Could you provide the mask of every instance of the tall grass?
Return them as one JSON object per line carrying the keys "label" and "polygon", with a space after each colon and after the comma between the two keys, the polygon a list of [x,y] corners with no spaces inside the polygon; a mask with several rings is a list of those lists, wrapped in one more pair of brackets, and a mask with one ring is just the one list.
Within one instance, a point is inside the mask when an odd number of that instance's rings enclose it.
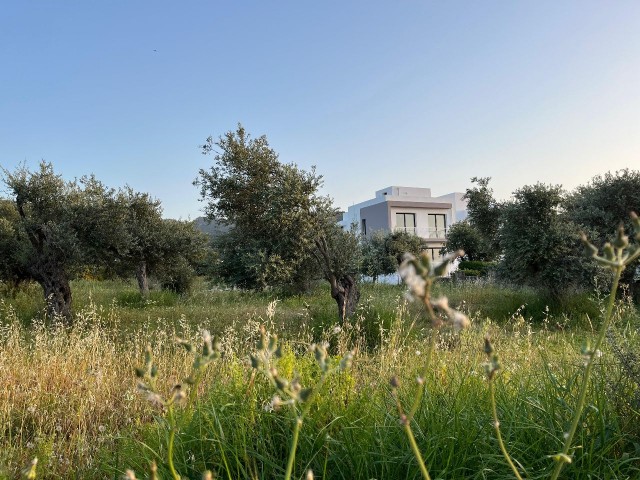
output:
{"label": "tall grass", "polygon": [[[158,390],[167,394],[190,373],[192,358],[174,342],[176,336],[196,342],[201,328],[211,329],[221,342],[222,358],[206,371],[191,415],[176,409],[175,468],[184,478],[196,478],[208,468],[219,478],[283,478],[291,446],[291,417],[282,409],[273,409],[273,387],[265,376],[253,376],[247,356],[255,350],[261,323],[283,340],[283,351],[276,368],[287,379],[297,375],[302,386],[315,384],[320,374],[308,344],[326,341],[330,355],[340,357],[353,350],[355,357],[353,368],[330,377],[315,398],[299,434],[292,478],[302,478],[310,468],[318,478],[418,478],[420,472],[399,423],[387,379],[398,374],[400,401],[410,404],[428,343],[428,328],[417,305],[405,303],[399,287],[377,286],[365,288],[363,302],[353,322],[340,326],[333,323],[334,305],[322,289],[310,296],[282,298],[271,321],[264,313],[276,295],[201,289],[190,298],[153,296],[148,304],[137,303],[132,283],[79,282],[74,285],[77,319],[73,329],[43,323],[36,290],[21,292],[0,304],[0,370],[5,388],[0,389],[0,468],[5,478],[14,478],[38,456],[38,478],[115,478],[132,468],[142,479],[155,460],[160,478],[169,478],[166,445],[170,431],[162,409],[144,401],[136,391],[133,369],[144,362],[143,352],[150,343],[158,369]],[[499,318],[487,318],[500,291],[497,287],[480,287],[473,305],[455,301],[456,286],[436,285],[473,317],[470,330],[440,336],[432,366],[424,378],[428,392],[415,412],[415,438],[430,468],[440,478],[512,478],[497,446],[482,364],[485,358],[480,346],[488,333],[506,368],[497,379],[496,397],[502,432],[515,463],[526,467],[527,478],[543,478],[554,465],[547,455],[561,450],[566,419],[571,417],[578,389],[577,374],[583,361],[579,349],[586,335],[579,316],[562,316],[543,309],[540,322],[532,322],[521,297]],[[606,355],[596,359],[588,393],[589,404],[574,443],[581,452],[563,472],[566,478],[640,478],[640,453],[637,411],[618,398],[631,395],[633,388],[616,359]],[[638,314],[627,307],[621,311],[625,328],[617,333],[637,345]]]}

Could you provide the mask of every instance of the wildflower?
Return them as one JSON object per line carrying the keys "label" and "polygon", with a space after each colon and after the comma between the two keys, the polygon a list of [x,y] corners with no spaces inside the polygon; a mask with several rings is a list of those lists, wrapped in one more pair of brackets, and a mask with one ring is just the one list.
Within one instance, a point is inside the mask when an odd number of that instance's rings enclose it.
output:
{"label": "wildflower", "polygon": [[266,311],[268,319],[271,320],[275,317],[276,307],[279,300],[276,299],[269,303],[267,307],[267,311]]}
{"label": "wildflower", "polygon": [[269,409],[270,410],[264,409],[268,411],[277,411],[284,403],[280,397],[281,396],[275,395],[272,399],[270,403],[268,405]]}
{"label": "wildflower", "polygon": [[426,289],[427,283],[425,279],[420,275],[416,271],[415,265],[409,261],[411,259],[406,259],[400,266],[398,273],[409,288],[410,293],[415,297],[422,298],[426,295]]}
{"label": "wildflower", "polygon": [[37,472],[36,472],[38,460],[36,456],[35,458],[33,458],[29,466],[22,471],[24,477],[31,480],[32,479],[36,479],[37,477],[36,476]]}
{"label": "wildflower", "polygon": [[31,414],[34,414],[36,410],[36,407],[34,406],[30,406],[27,408],[27,412]]}
{"label": "wildflower", "polygon": [[148,392],[147,393],[147,401],[156,406],[162,406],[164,405],[164,401],[160,395],[154,392],[150,391]]}
{"label": "wildflower", "polygon": [[106,431],[106,427],[104,425],[100,425],[98,426],[98,430],[100,433],[104,433]]}
{"label": "wildflower", "polygon": [[454,328],[458,329],[458,330],[466,328],[470,325],[470,321],[468,317],[459,311],[451,310],[450,315],[450,319],[452,324]]}
{"label": "wildflower", "polygon": [[340,363],[339,366],[340,370],[344,371],[345,370],[351,367],[352,362],[353,360],[353,356],[354,356],[353,352],[348,352],[343,358]]}

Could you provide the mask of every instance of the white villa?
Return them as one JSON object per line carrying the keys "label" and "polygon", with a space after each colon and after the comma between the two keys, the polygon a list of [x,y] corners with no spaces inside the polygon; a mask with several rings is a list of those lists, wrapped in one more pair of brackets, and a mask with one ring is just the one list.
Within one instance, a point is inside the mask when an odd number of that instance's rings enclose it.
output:
{"label": "white villa", "polygon": [[391,186],[375,192],[375,198],[351,206],[344,215],[340,224],[345,230],[356,224],[361,234],[369,235],[375,232],[403,231],[417,235],[425,239],[428,245],[428,250],[435,261],[440,257],[440,250],[444,245],[449,227],[454,223],[465,219],[467,215],[466,206],[466,200],[461,199],[464,194],[459,191],[436,197],[431,197],[431,188],[420,188],[396,186]]}

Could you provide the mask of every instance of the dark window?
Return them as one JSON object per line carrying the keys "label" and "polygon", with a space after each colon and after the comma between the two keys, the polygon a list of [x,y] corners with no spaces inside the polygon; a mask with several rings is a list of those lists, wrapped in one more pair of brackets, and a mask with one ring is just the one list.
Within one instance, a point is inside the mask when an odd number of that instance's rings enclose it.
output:
{"label": "dark window", "polygon": [[362,227],[362,232],[365,236],[367,234],[366,219],[362,219],[361,221]]}
{"label": "dark window", "polygon": [[428,214],[428,222],[429,238],[442,238],[446,237],[446,214]]}
{"label": "dark window", "polygon": [[429,248],[425,249],[428,253],[432,261],[441,261],[442,257],[441,253],[441,247],[437,247],[439,248]]}
{"label": "dark window", "polygon": [[416,228],[415,213],[396,213],[396,230],[403,231],[410,233],[416,233]]}

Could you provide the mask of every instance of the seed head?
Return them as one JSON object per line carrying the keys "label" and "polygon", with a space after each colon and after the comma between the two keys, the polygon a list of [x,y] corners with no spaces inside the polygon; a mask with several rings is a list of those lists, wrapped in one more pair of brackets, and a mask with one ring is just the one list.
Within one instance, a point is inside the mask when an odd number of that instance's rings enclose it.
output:
{"label": "seed head", "polygon": [[22,473],[24,474],[25,478],[29,480],[33,480],[37,478],[37,465],[38,461],[37,457],[34,457],[27,468],[24,469]]}
{"label": "seed head", "polygon": [[615,257],[615,253],[613,247],[610,243],[606,242],[603,248],[604,257],[608,260],[613,261]]}
{"label": "seed head", "polygon": [[492,345],[489,337],[487,335],[484,340],[484,350],[485,354],[490,355],[494,353],[494,349],[493,345]]}
{"label": "seed head", "polygon": [[353,359],[353,354],[352,352],[348,352],[342,359],[340,362],[339,368],[343,371],[351,367]]}
{"label": "seed head", "polygon": [[279,378],[281,377],[274,376],[274,380],[276,384],[276,387],[280,390],[284,390],[289,386],[289,382],[285,379]]}
{"label": "seed head", "polygon": [[587,237],[584,233],[581,233],[581,240],[585,248],[585,255],[589,257],[593,257],[597,256],[598,252],[598,248],[596,247],[591,243],[589,241]]}
{"label": "seed head", "polygon": [[615,248],[624,248],[628,246],[629,244],[629,240],[625,233],[624,226],[623,224],[620,224],[617,231],[616,239],[615,239],[613,244]]}
{"label": "seed head", "polygon": [[257,369],[260,368],[260,364],[261,364],[260,360],[255,356],[254,355],[250,355],[250,360],[251,366],[253,369]]}
{"label": "seed head", "polygon": [[451,310],[450,319],[452,324],[455,329],[460,330],[466,328],[470,326],[470,321],[468,317],[464,314],[460,312],[455,310]]}
{"label": "seed head", "polygon": [[302,402],[306,402],[310,398],[313,391],[313,389],[311,388],[307,388],[302,390],[299,392],[299,397]]}
{"label": "seed head", "polygon": [[192,344],[182,339],[178,338],[176,339],[178,343],[178,344],[182,346],[186,351],[190,353],[193,352],[193,348]]}

